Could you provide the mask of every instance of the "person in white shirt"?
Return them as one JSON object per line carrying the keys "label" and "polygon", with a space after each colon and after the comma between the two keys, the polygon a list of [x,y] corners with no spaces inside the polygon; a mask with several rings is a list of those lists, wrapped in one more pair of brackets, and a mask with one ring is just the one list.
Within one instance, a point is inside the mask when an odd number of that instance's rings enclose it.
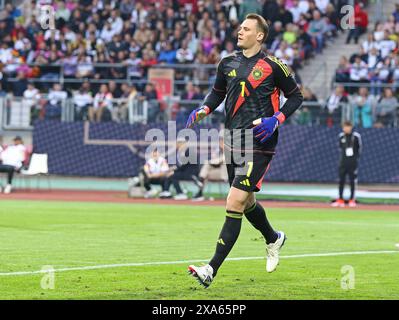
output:
{"label": "person in white shirt", "polygon": [[323,14],[326,12],[326,9],[328,5],[330,2],[330,0],[315,0],[315,3],[318,8]]}
{"label": "person in white shirt", "polygon": [[114,34],[119,34],[122,32],[123,26],[123,21],[121,17],[120,18],[119,13],[117,9],[115,9],[111,11],[111,15],[110,19],[112,20],[111,24],[111,28],[114,32]]}
{"label": "person in white shirt", "polygon": [[36,88],[32,82],[29,82],[28,85],[27,89],[24,91],[23,96],[23,104],[24,108],[26,108],[30,109],[30,113],[31,117],[30,121],[31,125],[39,116],[39,115],[41,108],[39,104],[39,101],[41,97],[39,90]]}
{"label": "person in white shirt", "polygon": [[57,83],[55,83],[50,91],[48,95],[48,102],[45,108],[45,118],[48,119],[59,120],[61,119],[62,107],[63,102],[67,99],[68,95],[66,91],[62,90],[62,88],[61,84]]}
{"label": "person in white shirt", "polygon": [[89,107],[89,119],[92,123],[93,122],[95,121],[100,122],[105,109],[112,111],[112,102],[113,96],[111,92],[109,92],[108,87],[105,83],[100,86],[100,91],[95,95],[93,105],[92,107]]}
{"label": "person in white shirt", "polygon": [[3,150],[0,146],[0,157],[1,161],[0,168],[0,172],[7,173],[7,184],[4,189],[4,193],[9,194],[12,189],[12,182],[14,173],[19,171],[23,166],[25,160],[26,154],[26,148],[23,144],[23,139],[19,136],[14,137],[14,144],[7,147]]}
{"label": "person in white shirt", "polygon": [[[355,61],[351,66],[350,69],[350,81],[356,83],[363,83],[368,81],[368,71],[367,64],[363,61],[362,61],[360,56],[356,56]],[[350,88],[350,93],[353,94],[356,88]]]}
{"label": "person in white shirt", "polygon": [[106,42],[111,42],[112,38],[115,34],[115,30],[113,29],[112,28],[112,20],[110,17],[106,22],[101,32],[100,37],[102,39]]}
{"label": "person in white shirt", "polygon": [[194,59],[194,55],[192,51],[188,48],[188,40],[184,40],[182,43],[182,44],[181,48],[178,49],[176,53],[176,59],[177,59],[179,63],[189,63],[193,61]]}
{"label": "person in white shirt", "polygon": [[144,197],[147,198],[152,197],[156,195],[156,193],[151,187],[152,184],[156,184],[161,185],[162,189],[162,194],[170,193],[166,190],[168,189],[167,178],[171,176],[173,173],[169,167],[166,158],[162,157],[157,149],[153,149],[151,156],[146,162],[144,166],[139,175],[139,178],[146,191]]}
{"label": "person in white shirt", "polygon": [[73,93],[73,101],[75,108],[75,120],[87,120],[88,116],[88,111],[90,107],[93,103],[93,99],[92,94],[90,91],[90,83],[87,81],[85,81],[79,90]]}
{"label": "person in white shirt", "polygon": [[293,5],[289,10],[291,13],[293,17],[293,21],[295,24],[298,23],[299,19],[300,19],[300,15],[307,12],[307,9],[305,12],[299,5],[299,0],[293,0]]}
{"label": "person in white shirt", "polygon": [[394,41],[389,38],[389,34],[386,30],[384,40],[380,41],[379,44],[380,48],[381,56],[383,59],[388,56],[389,56],[392,51],[396,48],[396,44],[395,41]]}

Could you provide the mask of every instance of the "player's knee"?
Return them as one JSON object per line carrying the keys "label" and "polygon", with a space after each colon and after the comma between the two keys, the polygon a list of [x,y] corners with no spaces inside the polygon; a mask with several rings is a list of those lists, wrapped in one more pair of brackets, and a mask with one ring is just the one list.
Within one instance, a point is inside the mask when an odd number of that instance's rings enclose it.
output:
{"label": "player's knee", "polygon": [[226,205],[226,209],[227,211],[244,212],[246,208],[247,204],[247,200],[243,198],[235,198],[229,194],[229,195],[227,198]]}

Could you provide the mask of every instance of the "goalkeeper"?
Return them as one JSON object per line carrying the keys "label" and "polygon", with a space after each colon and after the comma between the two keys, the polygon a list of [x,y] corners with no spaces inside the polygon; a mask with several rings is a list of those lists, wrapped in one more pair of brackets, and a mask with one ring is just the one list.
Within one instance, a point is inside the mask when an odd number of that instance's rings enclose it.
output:
{"label": "goalkeeper", "polygon": [[[213,88],[205,99],[203,106],[193,111],[188,118],[186,127],[190,128],[196,123],[215,110],[224,99],[226,115],[225,124],[224,150],[230,187],[226,205],[226,219],[217,241],[215,254],[207,265],[199,267],[193,265],[189,265],[189,271],[200,283],[206,287],[210,285],[223,262],[233,247],[239,235],[244,214],[254,227],[262,233],[266,242],[267,272],[274,272],[279,262],[279,252],[285,241],[286,237],[283,231],[275,231],[267,219],[264,208],[256,201],[255,192],[259,192],[264,177],[269,167],[274,154],[278,138],[278,127],[301,106],[303,98],[298,86],[286,65],[276,58],[265,53],[261,48],[267,37],[269,28],[264,18],[256,14],[249,14],[239,27],[237,46],[241,49],[223,58],[217,68],[217,75]],[[245,154],[245,158],[252,157],[251,161],[239,162],[235,161],[237,155]],[[287,99],[284,105],[280,106],[280,91],[282,91]],[[250,148],[244,144],[247,134],[253,143]],[[230,164],[226,159],[231,159]]]}

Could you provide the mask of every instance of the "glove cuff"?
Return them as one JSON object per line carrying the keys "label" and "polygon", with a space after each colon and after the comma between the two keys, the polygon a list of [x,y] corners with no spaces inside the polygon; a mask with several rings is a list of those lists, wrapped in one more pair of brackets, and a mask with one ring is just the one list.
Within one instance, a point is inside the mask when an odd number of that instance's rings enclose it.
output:
{"label": "glove cuff", "polygon": [[206,113],[206,115],[209,115],[211,113],[211,109],[207,106],[202,106],[202,108]]}
{"label": "glove cuff", "polygon": [[281,112],[277,112],[273,115],[278,121],[280,126],[283,122],[284,122],[286,118],[284,114]]}

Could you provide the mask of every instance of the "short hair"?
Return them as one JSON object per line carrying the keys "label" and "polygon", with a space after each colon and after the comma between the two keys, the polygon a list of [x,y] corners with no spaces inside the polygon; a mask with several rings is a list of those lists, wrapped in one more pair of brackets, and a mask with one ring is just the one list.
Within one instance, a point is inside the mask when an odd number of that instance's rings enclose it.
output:
{"label": "short hair", "polygon": [[343,126],[348,126],[353,127],[353,125],[351,121],[348,120],[343,122]]}
{"label": "short hair", "polygon": [[251,13],[246,15],[245,19],[250,19],[255,20],[257,21],[258,29],[259,30],[264,33],[264,37],[262,42],[266,42],[269,32],[269,26],[265,19],[260,15],[259,14]]}

